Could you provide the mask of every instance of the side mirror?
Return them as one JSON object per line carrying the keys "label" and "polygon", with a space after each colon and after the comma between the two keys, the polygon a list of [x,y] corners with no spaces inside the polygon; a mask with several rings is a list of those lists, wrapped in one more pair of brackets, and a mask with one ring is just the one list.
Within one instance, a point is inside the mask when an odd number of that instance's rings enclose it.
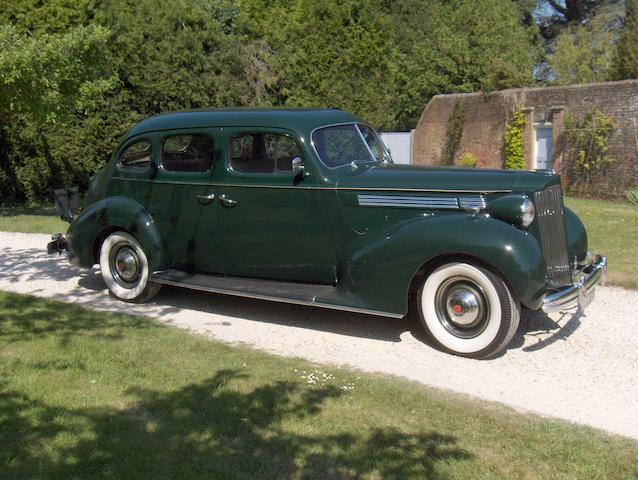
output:
{"label": "side mirror", "polygon": [[307,176],[307,173],[305,172],[305,168],[301,157],[295,156],[297,157],[292,158],[291,165],[292,166],[292,170],[297,178]]}

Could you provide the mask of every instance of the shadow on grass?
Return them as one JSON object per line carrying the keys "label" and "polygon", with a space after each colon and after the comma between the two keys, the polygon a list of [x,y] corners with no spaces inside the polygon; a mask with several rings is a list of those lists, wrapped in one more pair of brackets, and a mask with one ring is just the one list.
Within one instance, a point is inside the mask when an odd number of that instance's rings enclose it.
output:
{"label": "shadow on grass", "polygon": [[[116,317],[100,315],[83,315],[76,306],[53,302],[39,300],[33,297],[13,294],[0,293],[0,340],[5,342],[26,341],[36,338],[51,336],[64,345],[74,336],[78,334],[103,340],[116,340],[122,338],[122,322],[117,321]],[[126,323],[127,327],[136,329],[157,328],[153,324],[142,318],[131,317]],[[45,358],[42,365],[46,365]]]}
{"label": "shadow on grass", "polygon": [[304,388],[295,383],[283,382],[262,385],[248,392],[241,384],[246,375],[235,370],[220,370],[205,381],[168,392],[134,388],[126,393],[131,402],[124,408],[64,408],[45,403],[0,383],[0,477],[5,478],[289,478],[360,478],[364,477],[442,479],[436,465],[470,460],[472,455],[456,446],[456,438],[432,432],[409,434],[393,429],[374,428],[362,433],[324,434],[336,429],[316,427],[316,418],[326,402],[341,396],[342,392],[335,387]]}

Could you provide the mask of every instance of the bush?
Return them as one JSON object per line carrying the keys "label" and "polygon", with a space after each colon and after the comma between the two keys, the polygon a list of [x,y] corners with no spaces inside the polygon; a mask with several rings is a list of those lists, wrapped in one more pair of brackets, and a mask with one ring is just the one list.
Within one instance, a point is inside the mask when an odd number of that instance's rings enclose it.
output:
{"label": "bush", "polygon": [[638,207],[638,190],[630,190],[626,192],[626,197],[629,203],[634,206]]}
{"label": "bush", "polygon": [[467,168],[476,168],[478,162],[476,157],[473,154],[469,153],[465,153],[459,158],[458,165]]}
{"label": "bush", "polygon": [[611,118],[599,111],[595,110],[588,113],[580,119],[568,114],[565,123],[564,139],[565,145],[565,156],[571,177],[570,182],[575,188],[594,184],[597,177],[604,174],[608,165],[615,161],[608,153],[609,147],[609,141],[615,130],[615,124]]}
{"label": "bush", "polygon": [[512,121],[506,128],[504,136],[504,141],[505,161],[504,166],[506,169],[521,170],[525,168],[525,162],[523,152],[523,130],[525,125],[525,121],[523,112],[519,110],[514,112]]}

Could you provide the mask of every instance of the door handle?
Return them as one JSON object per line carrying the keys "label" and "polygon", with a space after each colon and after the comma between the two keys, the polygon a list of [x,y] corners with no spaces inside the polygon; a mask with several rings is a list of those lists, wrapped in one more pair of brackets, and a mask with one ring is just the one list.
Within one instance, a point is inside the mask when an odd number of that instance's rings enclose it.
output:
{"label": "door handle", "polygon": [[197,195],[197,198],[200,204],[205,205],[207,205],[213,202],[216,196],[213,192],[209,194],[205,195]]}
{"label": "door handle", "polygon": [[237,205],[237,201],[227,197],[227,196],[223,194],[219,197],[222,204],[226,207],[231,208]]}

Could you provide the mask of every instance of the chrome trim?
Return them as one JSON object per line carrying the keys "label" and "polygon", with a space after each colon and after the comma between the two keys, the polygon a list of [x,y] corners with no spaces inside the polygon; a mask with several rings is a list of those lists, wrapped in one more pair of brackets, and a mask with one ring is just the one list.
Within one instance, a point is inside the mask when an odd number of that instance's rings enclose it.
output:
{"label": "chrome trim", "polygon": [[[212,287],[206,287],[197,285],[162,279],[157,280],[151,277],[151,281],[158,283],[185,288],[212,293],[216,293],[229,295],[260,300],[273,301],[284,303],[324,308],[343,311],[381,316],[400,319],[406,315],[361,308],[329,304],[313,301],[298,300],[279,297],[274,297],[266,295],[252,294],[249,295],[245,293],[227,289]],[[162,272],[158,271],[153,273],[152,277]]]}
{"label": "chrome trim", "polygon": [[444,189],[406,188],[376,187],[330,187],[312,186],[290,185],[272,185],[242,184],[211,182],[190,182],[176,181],[156,180],[133,178],[115,177],[111,177],[110,180],[142,182],[150,182],[164,184],[229,187],[252,188],[296,189],[339,191],[368,191],[391,192],[411,192],[434,193],[445,193],[456,194],[460,193],[475,194],[510,193],[513,190],[466,190],[452,189],[448,190]]}
{"label": "chrome trim", "polygon": [[576,281],[568,287],[546,296],[543,302],[542,309],[544,313],[550,313],[562,311],[577,307],[584,309],[592,299],[596,285],[598,284],[605,285],[606,277],[607,258],[604,256],[596,256],[594,263],[585,267],[581,272]]}
{"label": "chrome trim", "polygon": [[433,196],[384,195],[366,194],[358,194],[357,198],[360,206],[394,207],[456,210],[463,209],[473,212],[477,212],[484,208],[486,204],[482,195],[457,197],[447,196],[443,197]]}
{"label": "chrome trim", "polygon": [[545,190],[534,193],[534,201],[536,209],[536,219],[538,223],[540,235],[540,241],[545,258],[547,269],[547,276],[551,287],[559,287],[571,285],[571,270],[569,262],[566,230],[564,217],[562,193],[561,187],[557,184],[549,187]]}
{"label": "chrome trim", "polygon": [[215,193],[210,193],[206,195],[198,195],[196,196],[200,204],[204,205],[208,205],[214,201],[216,197]]}
{"label": "chrome trim", "polygon": [[460,209],[469,210],[473,211],[477,209],[482,210],[486,208],[486,202],[484,196],[480,195],[476,196],[460,196],[458,197]]}
{"label": "chrome trim", "polygon": [[385,195],[357,194],[359,206],[366,206],[395,207],[422,208],[448,209],[459,210],[459,205],[457,197],[412,196],[398,195]]}

